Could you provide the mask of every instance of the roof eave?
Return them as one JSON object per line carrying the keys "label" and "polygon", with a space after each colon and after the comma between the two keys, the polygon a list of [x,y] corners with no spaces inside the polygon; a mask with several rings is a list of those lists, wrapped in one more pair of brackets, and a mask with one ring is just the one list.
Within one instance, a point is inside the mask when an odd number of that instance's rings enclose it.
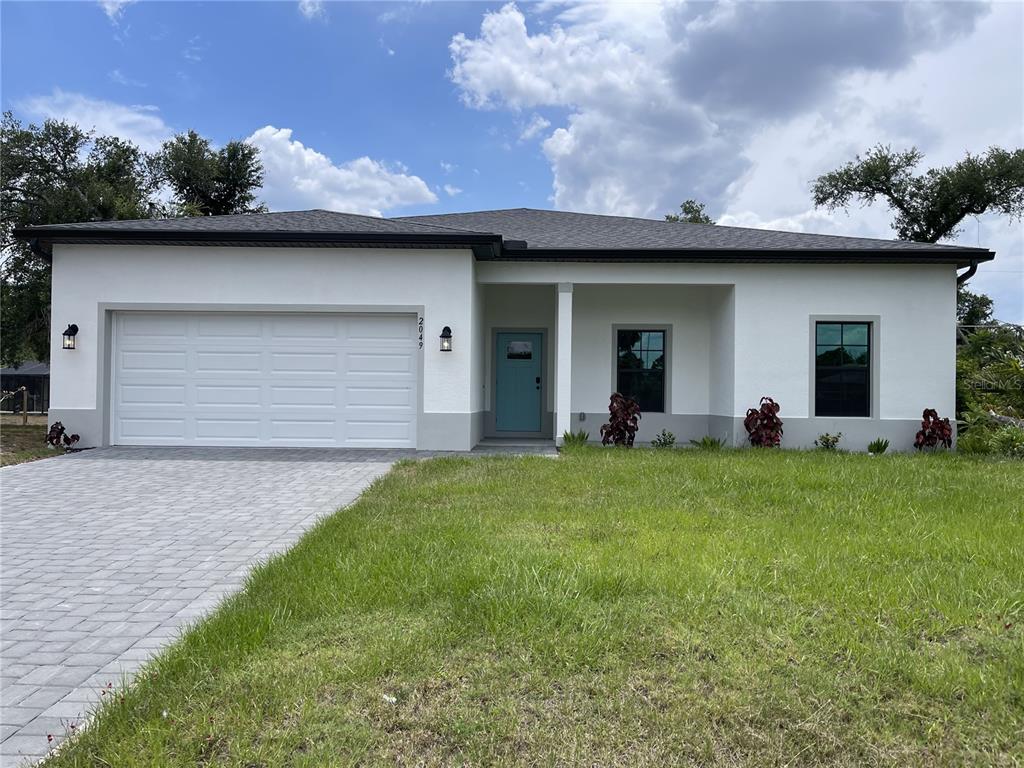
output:
{"label": "roof eave", "polygon": [[30,240],[39,250],[52,251],[52,244],[113,244],[134,245],[138,244],[195,245],[233,245],[270,247],[284,245],[329,246],[348,246],[458,248],[471,248],[479,258],[488,258],[501,249],[500,235],[463,233],[314,232],[253,231],[126,230],[118,228],[98,228],[78,229],[43,226],[16,228],[13,233],[16,238]]}
{"label": "roof eave", "polygon": [[527,248],[522,250],[505,246],[500,252],[484,259],[499,261],[613,262],[692,263],[778,263],[807,264],[811,263],[910,264],[947,264],[965,267],[995,259],[995,253],[986,249],[965,248],[953,250],[895,249],[650,249]]}

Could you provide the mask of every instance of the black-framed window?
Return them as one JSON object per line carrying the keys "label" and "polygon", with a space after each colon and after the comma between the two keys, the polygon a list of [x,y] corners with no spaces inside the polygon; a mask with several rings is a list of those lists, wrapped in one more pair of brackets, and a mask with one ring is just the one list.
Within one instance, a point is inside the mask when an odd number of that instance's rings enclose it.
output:
{"label": "black-framed window", "polygon": [[665,412],[665,371],[666,353],[665,346],[666,334],[664,330],[620,329],[617,333],[617,391],[623,395],[635,399],[643,412]]}
{"label": "black-framed window", "polygon": [[822,321],[815,324],[815,416],[849,416],[868,417],[871,412],[871,322],[838,322]]}

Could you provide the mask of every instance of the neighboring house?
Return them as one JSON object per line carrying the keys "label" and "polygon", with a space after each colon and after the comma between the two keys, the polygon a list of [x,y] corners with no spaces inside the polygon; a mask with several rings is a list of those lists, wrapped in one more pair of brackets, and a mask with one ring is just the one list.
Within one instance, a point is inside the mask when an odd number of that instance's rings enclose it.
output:
{"label": "neighboring house", "polygon": [[[553,437],[582,428],[597,440],[613,390],[637,397],[644,411],[638,440],[648,440],[666,427],[682,442],[708,434],[744,444],[743,415],[766,394],[781,403],[785,446],[811,446],[818,433],[842,431],[844,448],[861,449],[874,437],[888,437],[896,448],[910,447],[924,407],[954,415],[956,271],[994,258],[986,249],[794,233],[539,210],[521,209],[385,219],[322,211],[55,225],[17,231],[53,260],[51,416],[82,435],[81,445],[342,446],[469,450],[483,438]],[[62,330],[73,323],[79,328],[74,350],[62,349]]]}
{"label": "neighboring house", "polygon": [[49,366],[46,362],[26,361],[19,366],[0,369],[0,390],[13,394],[3,399],[0,409],[5,412],[22,412],[24,400],[22,393],[16,391],[25,386],[29,412],[45,413],[48,407],[49,391]]}

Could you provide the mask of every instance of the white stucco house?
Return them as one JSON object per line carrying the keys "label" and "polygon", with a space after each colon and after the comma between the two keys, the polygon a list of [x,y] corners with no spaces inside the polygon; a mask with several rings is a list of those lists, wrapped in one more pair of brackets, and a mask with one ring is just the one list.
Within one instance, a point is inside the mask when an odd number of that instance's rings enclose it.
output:
{"label": "white stucco house", "polygon": [[[469,450],[486,438],[556,438],[568,430],[587,430],[596,441],[613,390],[634,396],[642,405],[641,442],[668,428],[681,442],[707,434],[743,445],[742,416],[766,394],[781,403],[785,446],[810,446],[819,433],[842,431],[846,449],[862,449],[875,437],[887,437],[897,449],[910,448],[925,406],[954,415],[956,272],[995,257],[986,249],[758,230],[540,210],[519,209],[385,219],[322,211],[70,224],[17,230],[52,261],[51,416],[82,436],[81,445],[342,446]],[[62,332],[77,325],[71,342]]]}

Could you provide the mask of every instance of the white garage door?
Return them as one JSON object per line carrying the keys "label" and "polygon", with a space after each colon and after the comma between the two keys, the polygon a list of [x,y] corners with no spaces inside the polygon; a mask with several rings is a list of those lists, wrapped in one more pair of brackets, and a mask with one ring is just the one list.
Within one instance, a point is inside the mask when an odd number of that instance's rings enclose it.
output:
{"label": "white garage door", "polygon": [[356,314],[125,312],[115,314],[113,336],[112,443],[126,445],[415,447],[418,341],[414,315]]}

